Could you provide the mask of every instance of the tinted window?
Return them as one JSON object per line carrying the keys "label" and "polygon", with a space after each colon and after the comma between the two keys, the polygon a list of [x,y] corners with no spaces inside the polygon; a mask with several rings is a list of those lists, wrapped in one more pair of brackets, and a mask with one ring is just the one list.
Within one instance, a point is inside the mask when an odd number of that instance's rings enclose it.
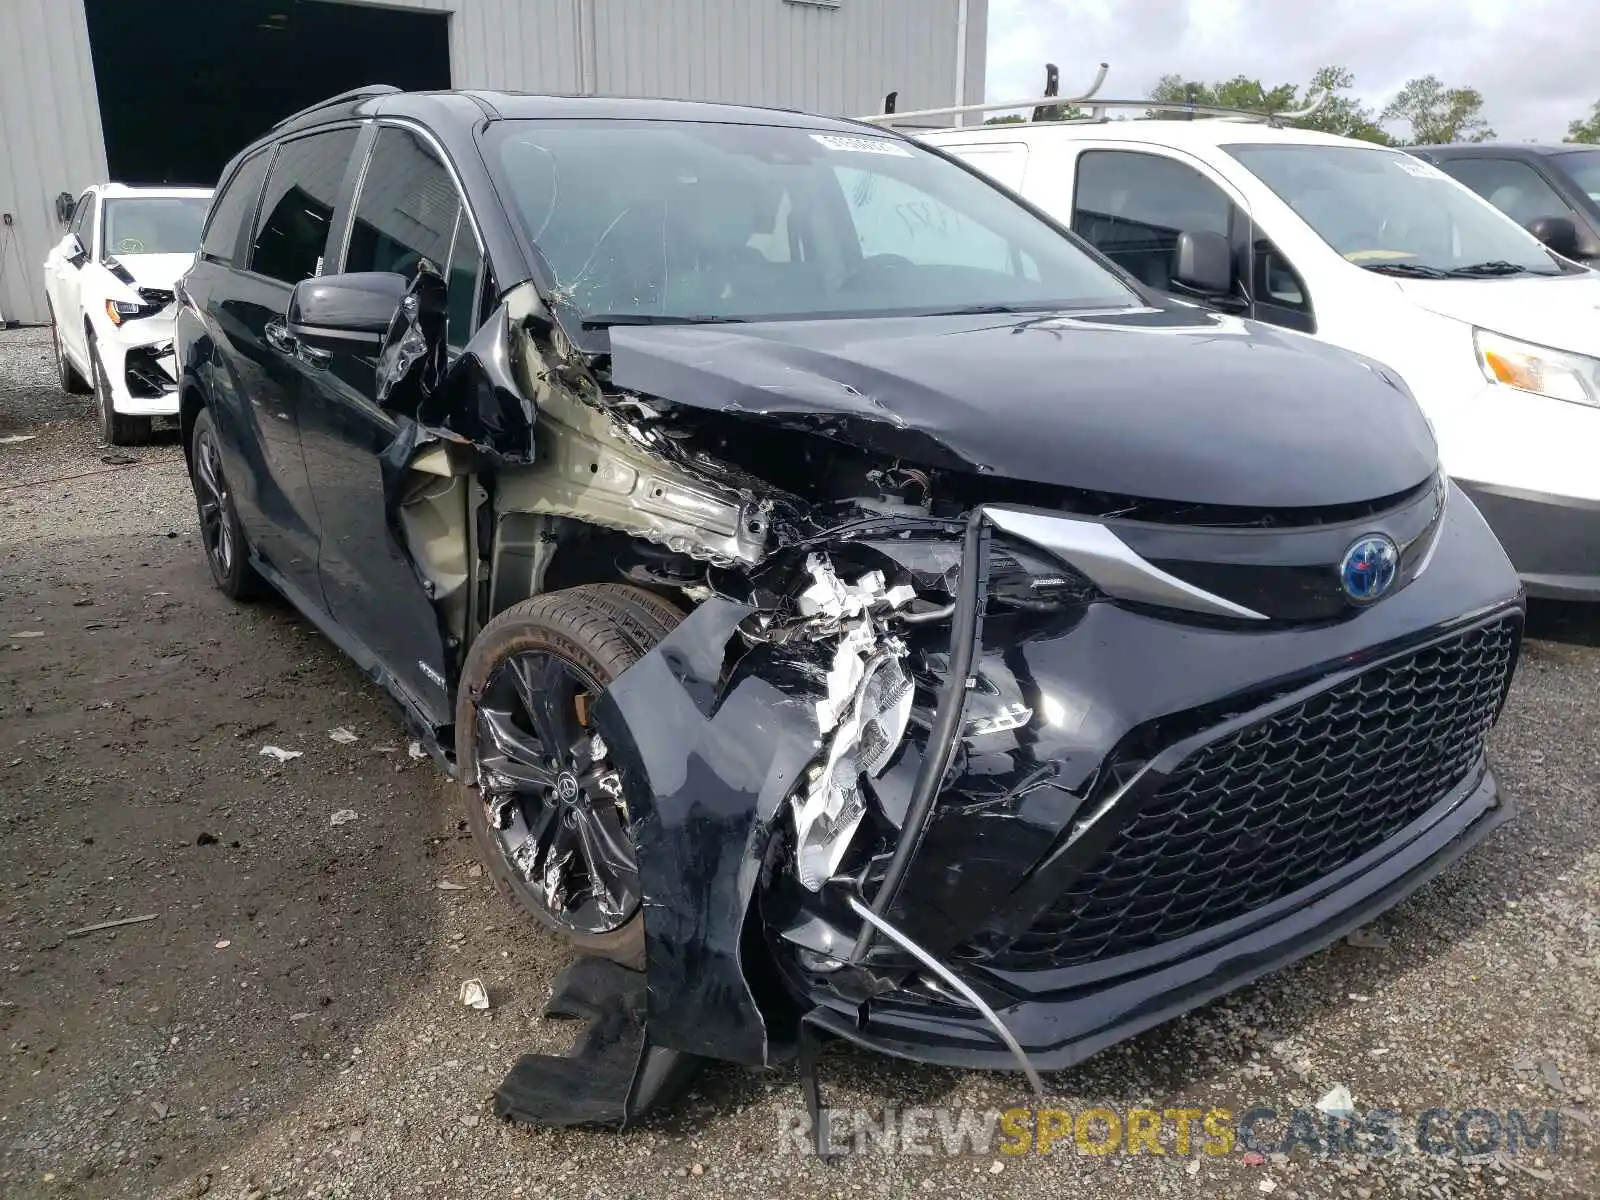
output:
{"label": "tinted window", "polygon": [[249,265],[252,271],[292,284],[315,275],[324,251],[336,201],[358,133],[354,128],[335,130],[290,141],[282,146],[268,178],[259,221],[253,242]]}
{"label": "tinted window", "polygon": [[1122,151],[1089,151],[1079,158],[1073,220],[1074,230],[1131,273],[1151,286],[1165,289],[1171,286],[1171,270],[1178,234],[1184,231],[1229,235],[1233,205],[1220,188],[1191,167],[1171,159],[1145,153]]}
{"label": "tinted window", "polygon": [[484,136],[504,197],[554,275],[553,301],[584,316],[625,314],[673,319],[719,316],[799,320],[846,314],[916,314],[997,305],[1032,311],[1137,304],[1135,295],[1080,248],[1001,189],[913,142],[887,135],[683,121],[581,120],[493,122]]}
{"label": "tinted window", "polygon": [[358,198],[344,268],[348,271],[387,271],[413,276],[424,258],[449,279],[449,344],[460,348],[470,337],[480,258],[472,227],[447,169],[424,139],[408,129],[385,127],[379,130]]}
{"label": "tinted window", "polygon": [[1555,168],[1564,171],[1593,202],[1600,203],[1600,150],[1583,150],[1564,153],[1552,159]]}
{"label": "tinted window", "polygon": [[243,162],[219,194],[214,198],[203,237],[202,254],[209,259],[231,265],[237,252],[242,229],[248,226],[254,215],[263,180],[271,158],[270,151],[263,150],[252,155]]}
{"label": "tinted window", "polygon": [[1440,166],[1444,171],[1469,187],[1520,224],[1524,224],[1539,217],[1571,215],[1571,208],[1536,170],[1526,163],[1508,159],[1475,158],[1443,162]]}
{"label": "tinted window", "polygon": [[104,206],[103,221],[105,228],[104,241],[108,252],[120,256],[194,253],[199,247],[202,226],[209,202],[207,197],[147,197],[108,199]]}
{"label": "tinted window", "polygon": [[425,258],[441,272],[448,260],[461,201],[445,168],[422,139],[409,130],[389,127],[380,128],[357,202],[345,267],[346,271],[388,271],[414,276],[419,259]]}

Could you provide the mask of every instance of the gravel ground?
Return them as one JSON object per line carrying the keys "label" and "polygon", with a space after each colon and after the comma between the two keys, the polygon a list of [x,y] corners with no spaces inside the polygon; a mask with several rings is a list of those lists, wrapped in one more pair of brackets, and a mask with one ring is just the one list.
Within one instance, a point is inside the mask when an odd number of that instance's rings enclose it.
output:
{"label": "gravel ground", "polygon": [[[1344,944],[1048,1081],[1062,1108],[1295,1108],[1343,1084],[1359,1109],[1394,1108],[1408,1125],[1426,1108],[1564,1111],[1558,1150],[1466,1159],[1401,1153],[1384,1159],[1175,1154],[1083,1156],[1062,1143],[1051,1155],[868,1155],[828,1167],[784,1149],[777,1134],[800,1101],[793,1071],[711,1070],[684,1106],[627,1135],[505,1127],[488,1115],[487,1096],[518,1053],[564,1050],[571,1031],[538,1015],[564,956],[501,901],[478,871],[443,777],[408,756],[401,728],[382,696],[285,605],[232,606],[210,587],[180,452],[173,437],[129,452],[127,465],[95,438],[86,401],[55,388],[47,330],[0,333],[0,1044],[0,1193],[9,1196],[636,1197],[662,1195],[833,1197],[998,1195],[1359,1197],[1600,1195],[1595,1115],[1600,1084],[1600,727],[1600,620],[1583,608],[1540,608],[1495,749],[1503,781],[1522,806],[1521,818],[1380,922],[1359,945]],[[1014,1080],[889,1063],[842,1047],[827,1052],[822,1075],[830,1104],[859,1110],[927,1105],[999,1110],[1026,1101]],[[494,1004],[488,1013],[463,1009],[454,997],[467,977],[485,980]],[[70,932],[90,923],[155,914],[155,920],[80,937]],[[304,753],[281,765],[259,754],[266,743]],[[327,736],[337,726],[359,735],[350,745]]]}

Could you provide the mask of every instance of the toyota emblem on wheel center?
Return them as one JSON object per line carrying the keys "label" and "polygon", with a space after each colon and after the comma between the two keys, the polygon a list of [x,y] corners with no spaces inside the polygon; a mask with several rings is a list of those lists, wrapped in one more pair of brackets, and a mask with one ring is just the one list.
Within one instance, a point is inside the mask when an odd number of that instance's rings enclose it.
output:
{"label": "toyota emblem on wheel center", "polygon": [[1346,595],[1355,603],[1369,603],[1382,597],[1392,586],[1398,572],[1399,554],[1397,546],[1390,538],[1382,535],[1369,535],[1355,542],[1346,552],[1340,567],[1340,580]]}

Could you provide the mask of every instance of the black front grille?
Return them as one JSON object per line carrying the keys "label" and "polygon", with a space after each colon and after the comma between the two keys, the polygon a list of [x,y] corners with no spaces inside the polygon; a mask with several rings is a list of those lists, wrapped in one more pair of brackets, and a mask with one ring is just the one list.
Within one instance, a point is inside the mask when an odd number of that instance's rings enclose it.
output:
{"label": "black front grille", "polygon": [[1520,623],[1514,618],[1474,630],[1372,669],[1199,749],[1141,795],[1138,790],[1123,799],[1131,815],[1097,859],[1027,932],[992,961],[998,966],[1019,969],[1069,966],[1150,947],[1228,921],[1310,885],[1385,842],[1439,801],[1472,771],[1497,713],[1515,656]]}

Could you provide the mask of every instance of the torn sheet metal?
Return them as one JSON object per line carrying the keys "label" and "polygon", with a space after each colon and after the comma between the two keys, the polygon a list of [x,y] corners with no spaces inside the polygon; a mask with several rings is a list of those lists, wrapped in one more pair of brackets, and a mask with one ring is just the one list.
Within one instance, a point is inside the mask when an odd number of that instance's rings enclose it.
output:
{"label": "torn sheet metal", "polygon": [[818,750],[812,688],[785,689],[781,647],[762,645],[747,649],[738,627],[755,609],[718,596],[703,603],[654,649],[618,677],[597,701],[591,713],[621,775],[638,857],[650,982],[648,1027],[651,1044],[757,1066],[770,1062],[773,1037],[745,975],[741,940],[770,837]]}
{"label": "torn sheet metal", "polygon": [[502,305],[485,321],[451,365],[438,386],[419,411],[419,419],[428,426],[448,431],[470,442],[502,464],[532,462],[535,456],[533,433],[537,416],[533,402],[525,396],[518,382],[514,356],[516,352],[508,310]]}
{"label": "torn sheet metal", "polygon": [[445,334],[448,310],[447,283],[430,260],[421,259],[417,271],[390,324],[378,354],[376,368],[376,399],[381,408],[415,418],[444,378],[447,363]]}

